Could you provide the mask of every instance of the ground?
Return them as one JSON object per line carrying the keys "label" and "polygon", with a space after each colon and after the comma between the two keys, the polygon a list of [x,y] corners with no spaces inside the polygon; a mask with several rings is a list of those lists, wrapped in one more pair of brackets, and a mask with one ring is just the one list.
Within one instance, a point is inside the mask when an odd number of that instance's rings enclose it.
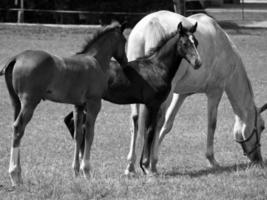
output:
{"label": "ground", "polygon": [[[120,106],[106,102],[104,102],[96,124],[96,136],[93,144],[91,162],[93,171],[91,180],[87,181],[81,178],[74,178],[71,166],[74,144],[63,123],[63,117],[73,108],[68,105],[58,104],[46,101],[39,104],[22,140],[21,151],[21,158],[24,182],[24,186],[12,192],[8,173],[9,155],[12,132],[12,110],[3,77],[0,77],[0,200],[15,199],[24,200],[35,199],[62,199],[66,200],[93,199],[208,199],[267,199],[267,170],[267,131],[262,132],[262,152],[265,163],[265,169],[247,169],[248,159],[242,155],[242,150],[239,144],[234,142],[232,133],[234,121],[234,116],[228,100],[224,95],[219,107],[218,122],[215,139],[215,155],[222,167],[218,169],[209,169],[205,158],[206,136],[206,97],[202,95],[194,95],[188,98],[182,107],[171,132],[163,142],[158,167],[160,173],[159,177],[152,179],[143,176],[139,168],[137,177],[129,178],[122,176],[127,163],[126,159],[130,138],[129,118],[130,110],[129,106]],[[68,56],[73,54],[81,48],[85,37],[94,30],[84,29],[71,29],[36,27],[23,27],[0,25],[0,62],[2,67],[12,55],[27,49],[42,49],[60,56]],[[267,29],[256,30],[244,29],[234,30],[227,30],[239,50],[244,62],[254,90],[255,102],[259,106],[267,102]],[[267,113],[263,113],[263,119],[267,120]]]}

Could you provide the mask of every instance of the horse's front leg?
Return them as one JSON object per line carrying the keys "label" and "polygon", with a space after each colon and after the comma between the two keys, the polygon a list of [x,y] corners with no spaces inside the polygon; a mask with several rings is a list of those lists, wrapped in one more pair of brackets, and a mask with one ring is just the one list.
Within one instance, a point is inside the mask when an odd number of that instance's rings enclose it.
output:
{"label": "horse's front leg", "polygon": [[139,109],[139,105],[137,104],[132,104],[131,107],[131,138],[129,152],[127,158],[128,164],[125,170],[125,175],[134,175],[135,173],[136,151],[135,149],[136,147],[136,142],[138,130],[139,126],[138,128]]}
{"label": "horse's front leg", "polygon": [[82,161],[81,164],[81,171],[83,172],[83,176],[88,179],[90,178],[90,158],[91,148],[93,141],[94,137],[94,133],[95,123],[96,119],[101,107],[101,98],[96,98],[98,99],[90,100],[86,103],[86,107],[87,113],[86,111],[85,130],[85,143]]}
{"label": "horse's front leg", "polygon": [[83,138],[82,128],[83,116],[84,106],[78,106],[76,105],[74,109],[73,115],[74,123],[74,136],[75,144],[74,157],[72,166],[74,170],[74,175],[77,176],[79,175],[80,164],[79,157],[79,153],[80,151]]}
{"label": "horse's front leg", "polygon": [[156,135],[156,129],[157,117],[159,109],[157,108],[146,108],[145,106],[140,117],[143,120],[140,120],[140,126],[144,126],[144,141],[143,150],[140,162],[140,165],[142,169],[145,174],[156,174],[157,172],[156,166],[157,160],[154,154],[154,145],[158,145],[158,138],[154,138],[159,136]]}
{"label": "horse's front leg", "polygon": [[[162,117],[164,121],[164,123],[160,131],[159,136],[159,145],[160,145],[164,138],[171,130],[172,129],[175,118],[176,115],[183,103],[185,99],[188,95],[187,94],[183,94],[179,95],[175,93],[174,93],[170,95],[171,99],[171,101],[170,103],[167,99],[166,101],[163,105],[166,107],[168,106],[167,111],[166,108],[162,109]],[[162,120],[161,118],[160,120]]]}
{"label": "horse's front leg", "polygon": [[214,135],[216,127],[217,120],[217,116],[218,106],[222,96],[223,91],[221,90],[217,90],[207,94],[208,100],[208,129],[207,142],[206,157],[208,160],[210,166],[213,167],[218,167],[219,165],[214,156]]}

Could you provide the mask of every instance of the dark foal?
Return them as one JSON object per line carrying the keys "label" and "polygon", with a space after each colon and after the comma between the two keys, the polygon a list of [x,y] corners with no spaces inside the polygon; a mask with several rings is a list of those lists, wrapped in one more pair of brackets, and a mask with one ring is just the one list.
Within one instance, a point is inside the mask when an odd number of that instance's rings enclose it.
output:
{"label": "dark foal", "polygon": [[[140,117],[140,123],[139,125],[144,127],[146,131],[144,138],[144,143],[142,157],[140,163],[141,167],[145,173],[156,172],[155,164],[158,158],[154,158],[153,145],[157,142],[157,138],[155,135],[155,129],[160,107],[164,100],[165,100],[171,89],[171,83],[174,76],[179,67],[181,60],[184,58],[193,65],[195,69],[199,68],[201,64],[200,58],[195,45],[196,40],[193,35],[196,29],[197,24],[189,28],[184,28],[180,22],[177,28],[177,32],[174,33],[162,40],[156,48],[152,50],[150,55],[128,63],[126,66],[121,66],[115,62],[111,62],[109,69],[108,87],[103,96],[103,99],[116,104],[124,104],[139,103],[144,104],[143,116]],[[72,112],[65,118],[65,122],[73,137],[73,129]],[[146,160],[142,160],[144,153],[146,157]]]}

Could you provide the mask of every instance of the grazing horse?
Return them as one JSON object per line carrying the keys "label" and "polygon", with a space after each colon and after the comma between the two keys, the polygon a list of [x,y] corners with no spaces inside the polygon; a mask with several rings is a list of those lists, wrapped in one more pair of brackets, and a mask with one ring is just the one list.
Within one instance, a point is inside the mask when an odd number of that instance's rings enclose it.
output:
{"label": "grazing horse", "polygon": [[[150,151],[155,142],[153,141],[155,132],[157,119],[159,115],[159,108],[169,94],[171,87],[172,80],[176,73],[183,58],[192,65],[194,69],[198,69],[201,65],[201,61],[195,45],[196,41],[197,41],[193,34],[197,27],[197,23],[185,27],[180,23],[179,23],[176,31],[167,35],[166,37],[162,38],[158,45],[150,51],[149,55],[130,62],[125,66],[121,66],[113,61],[110,65],[109,72],[108,87],[102,99],[118,104],[123,104],[140,103],[145,105],[143,108],[144,116],[142,122],[146,130],[147,130],[144,136],[144,152],[150,153],[146,161],[141,165],[144,172],[148,173],[152,173],[156,172],[153,161],[154,161],[154,153]],[[65,119],[66,124],[73,135],[73,131],[72,112]],[[156,19],[150,25],[158,30],[163,29]]]}
{"label": "grazing horse", "polygon": [[[14,130],[9,169],[12,185],[16,186],[22,183],[20,160],[20,143],[26,126],[31,119],[35,109],[41,100],[50,100],[55,102],[71,104],[74,104],[75,139],[76,143],[75,148],[73,164],[75,175],[78,175],[80,167],[85,177],[89,177],[90,163],[90,153],[94,135],[94,127],[96,118],[101,106],[101,99],[108,85],[107,74],[111,57],[113,57],[123,64],[127,63],[127,59],[125,51],[125,46],[126,40],[122,33],[124,27],[117,24],[113,24],[104,28],[94,35],[92,39],[87,42],[82,51],[70,57],[63,58],[55,56],[43,51],[39,51],[27,50],[13,57],[2,70],[0,74],[5,74],[5,78],[8,90],[14,110],[14,122],[13,126]],[[87,109],[86,118],[85,145],[81,165],[79,159],[79,152],[81,143],[82,133],[81,127],[84,109]]]}
{"label": "grazing horse", "polygon": [[[267,108],[266,105],[259,108],[255,106],[253,91],[243,63],[237,49],[228,36],[214,20],[205,14],[199,14],[193,15],[187,18],[175,13],[167,11],[159,11],[148,15],[138,22],[129,35],[127,53],[128,61],[134,60],[147,54],[151,48],[157,45],[161,38],[173,31],[180,22],[184,24],[189,22],[193,23],[197,22],[198,26],[195,35],[198,40],[198,49],[202,62],[202,67],[198,70],[192,70],[186,62],[182,62],[174,78],[171,92],[167,99],[161,107],[161,116],[158,120],[158,129],[155,137],[159,137],[159,144],[160,144],[166,134],[171,130],[175,116],[187,96],[197,93],[202,93],[206,94],[208,101],[208,128],[206,157],[211,167],[219,166],[214,157],[214,150],[213,145],[216,126],[218,105],[225,90],[235,114],[234,134],[237,142],[241,143],[245,155],[254,163],[260,163],[262,159],[260,148],[260,141],[261,133],[264,128],[264,122],[260,114]],[[133,130],[131,134],[131,139],[130,150],[127,158],[129,162],[125,174],[134,173],[134,165],[136,158],[135,147],[138,128],[141,135],[145,134],[142,127],[138,127],[139,105],[131,105],[131,113]],[[160,33],[151,28],[151,22],[156,20],[162,25],[163,29]],[[159,145],[153,150],[158,154]],[[153,38],[148,36],[154,34],[158,36]]]}

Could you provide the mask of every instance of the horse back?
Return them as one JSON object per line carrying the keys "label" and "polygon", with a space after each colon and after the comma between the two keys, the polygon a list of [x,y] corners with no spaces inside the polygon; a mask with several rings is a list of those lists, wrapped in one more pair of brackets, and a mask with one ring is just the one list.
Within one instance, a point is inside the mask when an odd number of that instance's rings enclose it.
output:
{"label": "horse back", "polygon": [[75,57],[63,58],[55,56],[43,51],[35,51],[27,50],[16,56],[16,62],[13,71],[13,85],[15,90],[19,96],[32,96],[38,99],[46,99],[58,102],[76,104],[83,104],[89,96],[101,96],[103,88],[105,87],[105,77],[97,62],[91,59],[83,59]]}

